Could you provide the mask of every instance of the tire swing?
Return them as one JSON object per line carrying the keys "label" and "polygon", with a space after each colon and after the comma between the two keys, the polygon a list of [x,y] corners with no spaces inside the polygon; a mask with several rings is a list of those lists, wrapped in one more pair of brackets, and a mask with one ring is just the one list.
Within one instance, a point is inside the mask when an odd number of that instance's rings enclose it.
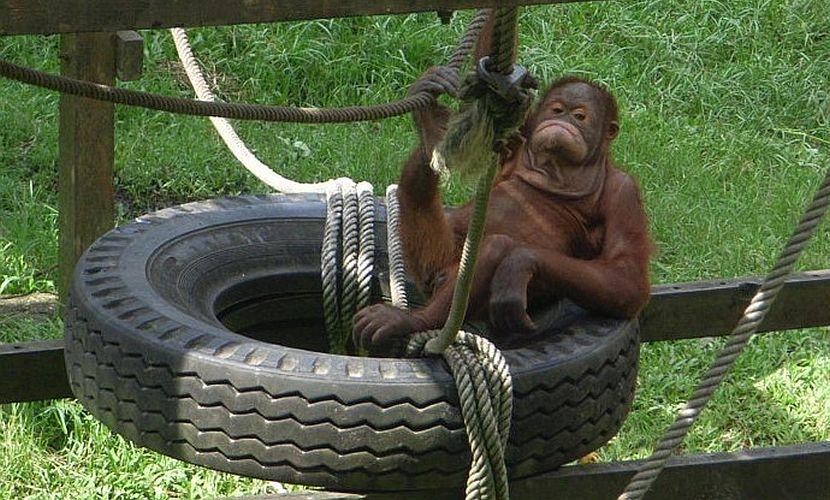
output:
{"label": "tire swing", "polygon": [[[471,452],[455,382],[445,363],[439,358],[399,359],[330,355],[323,310],[327,297],[321,278],[322,243],[332,198],[310,193],[226,198],[177,206],[144,216],[101,237],[82,256],[75,270],[66,322],[66,363],[72,390],[84,407],[114,431],[141,446],[202,466],[257,478],[343,490],[396,490],[462,486],[475,451]],[[637,322],[594,317],[576,308],[558,317],[531,345],[504,351],[513,386],[512,428],[503,455],[511,479],[545,473],[594,450],[615,436],[630,408],[636,379],[639,342]],[[360,220],[375,230],[373,271],[369,277],[374,301],[393,294],[385,242],[387,207],[382,200],[369,198],[375,220]],[[514,16],[514,9],[497,9],[497,15]]]}

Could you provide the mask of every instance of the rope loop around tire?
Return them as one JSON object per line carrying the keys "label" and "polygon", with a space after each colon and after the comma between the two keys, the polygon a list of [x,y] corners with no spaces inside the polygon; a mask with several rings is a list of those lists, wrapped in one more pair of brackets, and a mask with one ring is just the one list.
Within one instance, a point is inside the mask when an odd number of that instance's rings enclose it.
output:
{"label": "rope loop around tire", "polygon": [[[508,476],[504,460],[504,453],[510,432],[513,401],[513,386],[508,366],[501,352],[488,339],[460,330],[455,340],[441,355],[449,367],[456,384],[462,414],[472,455],[472,462],[468,477],[465,496],[466,500],[488,499],[509,500]],[[412,336],[406,348],[407,357],[424,357],[427,343],[440,335],[440,329],[418,333]]]}
{"label": "rope loop around tire", "polygon": [[367,182],[355,183],[348,179],[343,179],[326,193],[327,212],[321,254],[321,277],[322,281],[324,318],[331,351],[345,354],[351,335],[354,313],[371,303],[371,282],[374,270],[375,250],[374,224],[375,220],[375,202],[372,185]]}

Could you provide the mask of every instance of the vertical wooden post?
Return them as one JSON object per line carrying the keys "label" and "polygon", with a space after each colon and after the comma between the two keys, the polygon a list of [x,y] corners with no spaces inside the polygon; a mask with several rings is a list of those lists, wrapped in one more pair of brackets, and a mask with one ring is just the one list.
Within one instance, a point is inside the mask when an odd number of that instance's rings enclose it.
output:
{"label": "vertical wooden post", "polygon": [[[95,239],[112,227],[114,222],[114,197],[113,176],[114,154],[114,104],[63,95],[60,98],[59,146],[59,287],[62,301],[65,302],[75,264],[82,253]],[[116,65],[116,43],[112,33],[65,34],[61,38],[61,71],[64,75],[111,85],[115,83]]]}

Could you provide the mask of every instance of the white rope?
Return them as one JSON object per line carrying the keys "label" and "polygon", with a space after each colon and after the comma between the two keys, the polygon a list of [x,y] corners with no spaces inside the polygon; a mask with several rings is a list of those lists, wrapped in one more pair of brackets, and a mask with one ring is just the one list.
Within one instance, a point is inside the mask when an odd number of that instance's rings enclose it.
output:
{"label": "white rope", "polygon": [[374,269],[375,249],[374,224],[375,220],[375,201],[372,184],[366,182],[357,183],[357,189],[359,208],[359,251],[357,267],[358,290],[357,305],[357,311],[371,304],[371,281]]}
{"label": "white rope", "polygon": [[[210,121],[229,150],[244,167],[260,180],[276,191],[286,193],[304,193],[308,192],[327,193],[327,214],[321,259],[321,270],[326,328],[331,341],[338,340],[331,348],[338,350],[344,349],[351,332],[353,313],[371,302],[371,280],[374,268],[375,245],[374,240],[374,200],[372,184],[364,182],[356,185],[351,179],[342,178],[320,183],[304,183],[296,182],[279,175],[257,158],[240,137],[227,119],[210,116]],[[179,58],[197,97],[202,101],[217,101],[194,55],[185,30],[181,28],[171,28],[171,32]],[[339,268],[343,270],[342,277],[338,272]]]}
{"label": "white rope", "polygon": [[406,281],[406,274],[402,246],[400,239],[399,224],[399,204],[397,196],[397,185],[394,184],[387,187],[386,195],[387,209],[387,238],[389,269],[391,300],[393,305],[400,308],[405,309],[409,308],[405,285]]}
{"label": "white rope", "polygon": [[[327,213],[321,258],[321,273],[323,284],[323,298],[326,327],[330,341],[337,339],[335,349],[344,348],[352,328],[352,319],[355,312],[371,303],[371,281],[374,269],[375,246],[374,233],[375,208],[372,185],[364,181],[356,185],[351,179],[341,178],[319,183],[302,183],[293,181],[278,174],[256,157],[239,136],[229,121],[219,117],[209,117],[211,122],[223,141],[238,161],[257,178],[276,191],[286,193],[303,193],[307,192],[326,193]],[[387,190],[387,234],[392,302],[397,307],[408,308],[405,287],[406,276],[399,232],[397,186],[392,184]],[[171,32],[179,58],[198,99],[213,102],[217,100],[206,80],[199,64],[194,55],[185,30],[181,28],[171,28]]]}
{"label": "white rope", "polygon": [[[245,168],[260,180],[278,192],[289,193],[305,193],[310,192],[323,193],[339,184],[342,179],[337,179],[319,183],[304,183],[296,182],[279,175],[256,157],[239,136],[226,118],[210,117],[211,122],[230,151]],[[198,99],[213,102],[217,100],[209,86],[194,55],[185,30],[181,28],[169,29],[173,37],[179,58]]]}
{"label": "white rope", "polygon": [[321,259],[321,270],[323,297],[324,320],[331,348],[335,348],[334,339],[340,338],[340,289],[338,277],[338,272],[340,268],[340,248],[343,202],[342,195],[339,189],[331,189],[327,194],[326,200],[327,204],[325,227],[322,244]]}
{"label": "white rope", "polygon": [[340,191],[343,198],[342,229],[342,258],[341,262],[342,276],[342,285],[340,297],[341,339],[344,343],[350,338],[358,293],[357,289],[358,281],[359,231],[359,222],[358,197],[355,183],[348,184],[340,184]]}

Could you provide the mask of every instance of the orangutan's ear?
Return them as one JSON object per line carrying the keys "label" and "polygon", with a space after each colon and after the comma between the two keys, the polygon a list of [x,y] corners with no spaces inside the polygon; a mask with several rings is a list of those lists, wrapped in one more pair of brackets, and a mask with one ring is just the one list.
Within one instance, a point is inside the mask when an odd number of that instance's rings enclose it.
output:
{"label": "orangutan's ear", "polygon": [[610,141],[614,140],[618,134],[620,129],[619,125],[617,121],[610,121],[607,131],[607,139]]}

